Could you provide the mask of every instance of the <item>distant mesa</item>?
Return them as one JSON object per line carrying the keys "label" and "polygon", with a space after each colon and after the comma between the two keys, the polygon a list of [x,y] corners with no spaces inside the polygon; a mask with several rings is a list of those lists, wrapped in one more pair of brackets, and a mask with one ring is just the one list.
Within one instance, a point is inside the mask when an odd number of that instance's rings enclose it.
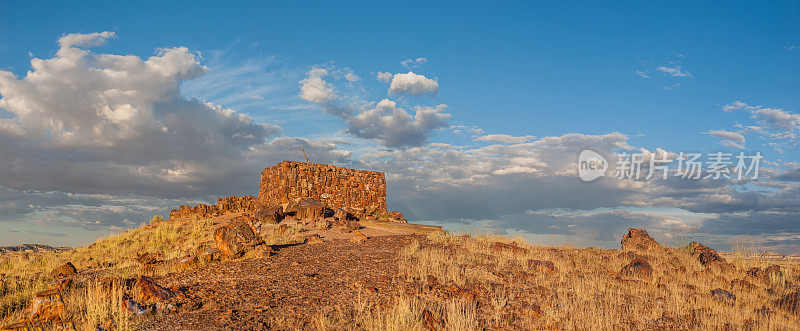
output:
{"label": "distant mesa", "polygon": [[200,218],[213,217],[228,213],[255,213],[260,207],[277,206],[285,206],[299,201],[304,198],[310,198],[322,203],[326,209],[334,211],[341,210],[361,220],[389,221],[407,223],[401,212],[387,210],[385,174],[381,172],[351,169],[324,164],[288,161],[284,161],[271,167],[264,168],[259,185],[259,196],[234,196],[219,198],[216,205],[201,204],[196,206],[182,205],[170,212],[170,219],[196,217]]}
{"label": "distant mesa", "polygon": [[20,252],[32,253],[37,252],[59,252],[71,249],[68,247],[53,247],[48,245],[38,244],[21,244],[23,245],[8,246],[4,246],[0,247],[0,254]]}

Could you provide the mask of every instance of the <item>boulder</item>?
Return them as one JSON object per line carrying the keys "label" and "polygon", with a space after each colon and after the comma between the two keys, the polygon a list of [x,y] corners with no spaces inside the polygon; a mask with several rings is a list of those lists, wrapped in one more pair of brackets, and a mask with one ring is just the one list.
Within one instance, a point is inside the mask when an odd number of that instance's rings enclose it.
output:
{"label": "boulder", "polygon": [[689,246],[689,250],[690,254],[696,258],[702,265],[707,266],[717,263],[727,264],[726,260],[718,255],[718,254],[715,250],[700,243],[692,242]]}
{"label": "boulder", "polygon": [[356,220],[355,216],[345,210],[341,208],[338,208],[334,210],[334,212],[333,216],[336,220],[343,221],[347,221]]}
{"label": "boulder", "polygon": [[137,302],[128,298],[124,298],[122,304],[125,309],[135,316],[148,315],[153,312],[153,307],[145,307],[141,305]]}
{"label": "boulder", "polygon": [[311,219],[324,218],[325,212],[326,211],[325,204],[316,200],[312,198],[300,198],[293,203],[289,203],[286,210],[287,214],[292,213],[296,219]]}
{"label": "boulder", "polygon": [[719,288],[716,289],[712,290],[711,291],[711,296],[716,300],[732,305],[735,303],[736,297],[736,296],[729,292],[723,289]]}
{"label": "boulder", "polygon": [[36,321],[52,321],[61,320],[63,315],[67,312],[60,291],[57,289],[51,289],[36,293],[34,297],[30,302],[28,307],[29,311],[29,320]]}
{"label": "boulder", "polygon": [[783,277],[783,272],[781,271],[781,267],[778,265],[772,265],[764,269],[764,275],[768,281],[781,280]]}
{"label": "boulder", "polygon": [[254,213],[253,212],[253,217],[258,220],[264,224],[278,224],[284,219],[284,215],[282,206],[276,205],[269,205],[267,206],[262,206],[256,209]]}
{"label": "boulder", "polygon": [[77,274],[77,270],[71,262],[66,262],[66,263],[56,268],[50,272],[50,276],[54,279],[58,279],[71,276]]}
{"label": "boulder", "polygon": [[369,239],[368,238],[368,237],[359,231],[355,231],[354,233],[353,231],[353,237],[351,238],[351,242],[352,241],[359,244],[364,242]]}
{"label": "boulder", "polygon": [[545,261],[532,259],[528,259],[530,260],[527,260],[527,264],[528,268],[533,269],[535,269],[541,272],[550,273],[555,271],[555,267],[553,262],[549,261]]}
{"label": "boulder", "polygon": [[234,218],[232,222],[242,222],[248,225],[251,229],[256,235],[260,234],[261,230],[262,222],[259,220],[253,217],[246,215],[242,215]]}
{"label": "boulder", "polygon": [[214,236],[217,247],[223,254],[226,258],[235,258],[241,256],[254,246],[261,243],[260,239],[248,224],[244,222],[234,220],[229,224],[221,227],[216,230]]}
{"label": "boulder", "polygon": [[652,237],[650,237],[646,230],[629,228],[627,235],[625,235],[621,241],[621,246],[623,250],[628,251],[646,251],[651,249],[661,247]]}
{"label": "boulder", "polygon": [[140,276],[133,288],[133,296],[140,302],[148,303],[163,302],[168,300],[174,296],[170,290],[159,285],[152,278],[145,276]]}
{"label": "boulder", "polygon": [[652,274],[653,270],[650,264],[646,261],[642,259],[635,259],[620,270],[620,275],[624,277],[628,277],[649,278]]}

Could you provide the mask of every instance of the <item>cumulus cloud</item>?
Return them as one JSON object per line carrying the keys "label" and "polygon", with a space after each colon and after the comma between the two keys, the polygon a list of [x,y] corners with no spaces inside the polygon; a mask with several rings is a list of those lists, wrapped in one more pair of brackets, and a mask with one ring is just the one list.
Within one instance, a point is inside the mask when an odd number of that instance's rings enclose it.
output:
{"label": "cumulus cloud", "polygon": [[143,215],[164,214],[180,200],[214,201],[214,196],[257,192],[257,173],[266,165],[287,159],[302,160],[301,143],[315,161],[338,164],[350,163],[350,152],[338,149],[333,142],[286,137],[273,138],[280,132],[280,127],[256,122],[248,116],[213,103],[185,98],[179,89],[183,82],[200,77],[209,70],[200,63],[200,56],[184,47],[162,48],[146,60],[137,56],[94,53],[91,48],[116,35],[106,32],[89,34],[70,34],[61,38],[55,56],[48,59],[31,58],[31,69],[24,78],[5,71],[0,72],[0,163],[0,209],[13,209],[14,220],[57,222],[78,226],[124,226],[126,220],[142,221]]}
{"label": "cumulus cloud", "polygon": [[415,74],[412,70],[407,73],[399,73],[394,75],[391,81],[389,92],[391,94],[421,95],[426,94],[437,95],[439,86],[437,82],[422,75]]}
{"label": "cumulus cloud", "polygon": [[445,126],[450,115],[444,112],[447,106],[441,105],[434,107],[415,107],[415,116],[410,115],[406,110],[399,108],[395,102],[385,98],[372,109],[364,111],[348,119],[351,133],[359,137],[378,140],[383,144],[389,147],[418,146],[426,142],[427,136],[431,131]]}
{"label": "cumulus cloud", "polygon": [[78,47],[93,47],[101,45],[105,43],[107,39],[116,38],[115,32],[105,31],[103,32],[85,34],[79,33],[73,33],[62,36],[58,41],[59,45],[63,48]]}
{"label": "cumulus cloud", "polygon": [[325,69],[319,68],[315,68],[308,71],[307,78],[300,81],[301,87],[301,98],[309,102],[322,104],[330,102],[336,98],[332,85],[325,81],[323,78],[328,75],[328,71]]}
{"label": "cumulus cloud", "polygon": [[[429,135],[436,129],[447,127],[447,121],[451,115],[445,112],[447,107],[444,103],[436,106],[412,106],[414,114],[398,106],[396,102],[388,99],[384,99],[376,103],[365,100],[362,94],[363,90],[356,86],[355,93],[339,98],[333,96],[334,86],[321,78],[328,75],[328,70],[317,68],[308,71],[306,79],[300,81],[302,92],[300,97],[307,101],[318,104],[326,112],[343,118],[348,126],[348,132],[356,137],[375,140],[387,147],[398,148],[403,148],[411,146],[420,146],[427,142]],[[424,93],[423,88],[434,93],[438,88],[438,84],[434,81],[413,73],[392,75],[388,73],[378,72],[378,79],[392,79],[390,91],[394,88],[398,93],[417,94]],[[428,86],[432,83],[433,87]]]}
{"label": "cumulus cloud", "polygon": [[377,75],[377,80],[386,83],[390,83],[393,77],[393,76],[391,73],[387,72],[378,72]]}

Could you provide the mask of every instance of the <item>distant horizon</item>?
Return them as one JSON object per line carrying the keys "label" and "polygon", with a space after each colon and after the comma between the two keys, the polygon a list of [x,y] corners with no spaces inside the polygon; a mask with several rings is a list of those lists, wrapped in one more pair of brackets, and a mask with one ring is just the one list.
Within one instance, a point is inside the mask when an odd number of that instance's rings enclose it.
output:
{"label": "distant horizon", "polygon": [[32,242],[58,246],[86,245],[101,237],[136,227],[179,206],[234,195],[258,195],[259,169],[288,159],[385,172],[389,208],[404,213],[409,221],[439,225],[453,232],[487,232],[521,237],[533,244],[616,248],[627,228],[642,228],[667,245],[691,238],[726,252],[742,244],[787,255],[800,252],[800,68],[800,3],[787,0],[763,4],[738,1],[719,4],[684,1],[667,5],[632,2],[575,5],[539,3],[467,4],[412,2],[399,6],[368,2],[305,5],[292,3],[111,3],[92,1],[79,3],[1,2],[0,9],[0,247]]}

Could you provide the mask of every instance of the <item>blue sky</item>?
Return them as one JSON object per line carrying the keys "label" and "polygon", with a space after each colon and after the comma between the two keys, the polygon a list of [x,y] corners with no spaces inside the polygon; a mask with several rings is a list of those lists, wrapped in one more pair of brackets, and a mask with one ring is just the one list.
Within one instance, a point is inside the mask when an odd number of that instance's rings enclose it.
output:
{"label": "blue sky", "polygon": [[[319,144],[316,157],[321,161],[385,171],[390,179],[390,204],[421,221],[451,225],[455,228],[483,227],[570,243],[595,242],[612,246],[627,225],[659,224],[665,237],[676,231],[663,220],[665,211],[724,246],[750,235],[765,246],[786,251],[798,249],[795,233],[800,233],[797,180],[784,180],[800,166],[794,118],[800,104],[800,2],[677,2],[665,4],[635,2],[595,3],[510,2],[495,4],[405,2],[400,4],[365,2],[115,3],[111,2],[52,3],[0,2],[0,69],[22,79],[31,68],[32,59],[59,59],[59,37],[113,31],[100,46],[75,46],[99,54],[131,55],[146,60],[162,48],[185,47],[207,71],[178,79],[182,100],[198,99],[243,114],[268,127],[247,127],[272,148],[285,143],[279,152],[263,146],[265,157],[241,164],[238,171],[219,175],[214,180],[168,179],[175,186],[142,184],[144,179],[112,185],[88,178],[80,163],[54,180],[26,184],[18,178],[42,178],[41,174],[10,171],[0,176],[1,198],[10,212],[1,228],[29,233],[25,240],[69,244],[139,222],[180,202],[208,200],[217,195],[255,193],[244,178],[257,178],[259,167],[280,156],[295,157],[291,138]],[[577,148],[617,149],[622,144],[639,151],[763,153],[773,172],[763,182],[692,185],[685,183],[644,189],[606,182],[587,189],[561,178],[559,153]],[[85,157],[111,176],[115,169],[136,167],[200,176],[202,167],[213,169],[220,164],[189,154],[133,152],[120,156],[85,142],[105,139],[89,135],[79,148],[38,137],[8,135],[5,158],[11,164],[57,161],[68,169],[76,158]],[[369,131],[372,118],[352,119],[378,106],[385,98],[413,116],[415,107],[430,109],[440,117],[397,129],[398,137]],[[529,197],[473,217],[457,212],[474,197],[455,194],[465,191],[501,194],[512,192]],[[388,84],[375,78],[381,71],[394,74],[412,72],[436,82],[437,92],[424,94],[387,92]],[[300,89],[314,68],[327,71],[321,79],[336,97],[326,102],[309,101]],[[621,198],[577,203],[569,197],[595,189]],[[421,206],[423,197],[448,193],[454,198],[436,201],[440,206]],[[551,191],[554,184],[564,197],[540,204],[539,195]],[[69,236],[38,236],[29,232],[49,227]],[[500,144],[479,137],[498,134],[518,137]],[[26,102],[46,91],[41,85],[25,90]],[[531,170],[499,178],[512,165]],[[769,121],[768,114],[787,115],[783,126]],[[11,100],[12,88],[0,86],[0,99]],[[3,112],[20,115],[25,109],[0,105]],[[712,130],[733,134],[735,147]],[[738,101],[746,105],[729,112],[721,109]],[[20,239],[17,235],[0,236],[0,244]],[[41,109],[54,112],[98,105],[80,103],[65,110]],[[332,109],[349,109],[351,116],[335,115]],[[179,148],[181,143],[168,140],[158,145]],[[243,151],[259,143],[238,141]],[[79,132],[66,121],[59,130]],[[756,188],[757,195],[729,193]],[[420,166],[431,169],[432,175],[414,172]],[[463,160],[452,165],[435,157]],[[426,60],[405,66],[401,62],[421,58]],[[90,87],[72,93],[97,93]],[[52,88],[67,88],[66,79]],[[762,203],[784,199],[783,205]]]}

